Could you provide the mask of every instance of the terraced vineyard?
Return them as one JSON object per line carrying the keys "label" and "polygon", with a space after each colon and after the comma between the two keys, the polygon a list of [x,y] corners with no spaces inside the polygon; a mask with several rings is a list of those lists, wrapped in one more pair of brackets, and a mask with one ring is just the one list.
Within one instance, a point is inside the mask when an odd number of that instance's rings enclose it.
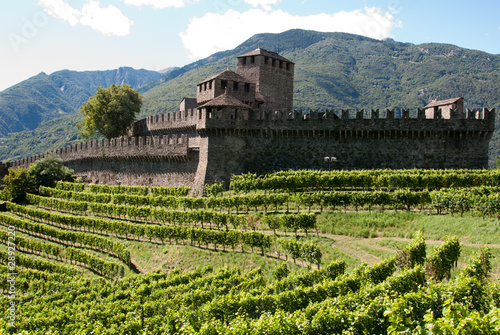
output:
{"label": "terraced vineyard", "polygon": [[0,214],[0,249],[2,304],[0,330],[6,333],[119,334],[384,334],[388,333],[485,334],[500,333],[500,262],[500,224],[500,173],[494,170],[394,171],[288,171],[263,176],[243,175],[234,177],[229,191],[222,192],[220,185],[207,186],[205,196],[189,196],[189,188],[157,188],[95,185],[61,182],[54,188],[40,187],[39,194],[29,194],[25,204],[6,203],[6,211]]}

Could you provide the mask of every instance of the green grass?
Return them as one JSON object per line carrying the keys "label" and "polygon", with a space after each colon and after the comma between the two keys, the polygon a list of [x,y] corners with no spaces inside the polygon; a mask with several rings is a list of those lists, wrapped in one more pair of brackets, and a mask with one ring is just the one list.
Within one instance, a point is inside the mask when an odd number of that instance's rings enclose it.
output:
{"label": "green grass", "polygon": [[[197,268],[209,265],[216,269],[220,268],[237,266],[241,269],[250,270],[260,267],[266,276],[270,276],[275,266],[284,261],[283,260],[267,256],[263,256],[258,253],[252,253],[249,249],[242,253],[239,248],[237,251],[226,250],[226,251],[201,248],[188,245],[181,245],[157,244],[145,242],[131,241],[124,242],[131,253],[131,258],[141,272],[148,273],[159,270],[168,272],[174,269],[180,269],[186,271],[191,271]],[[294,264],[290,259],[288,263],[290,269],[296,270],[300,268],[299,266]]]}
{"label": "green grass", "polygon": [[491,219],[484,220],[480,217],[468,216],[461,217],[457,216],[429,214],[425,212],[389,211],[373,212],[323,212],[318,217],[318,225],[322,233],[328,233],[336,235],[344,235],[354,237],[394,237],[411,238],[415,231],[421,231],[426,239],[442,240],[447,236],[458,236],[462,242],[490,244],[499,243],[500,239],[500,226],[498,222]]}
{"label": "green grass", "polygon": [[367,244],[363,241],[359,242],[354,243],[354,245],[367,252],[383,260],[384,259],[388,258],[395,255],[396,254],[396,250],[392,251],[380,249],[375,247],[371,243]]}

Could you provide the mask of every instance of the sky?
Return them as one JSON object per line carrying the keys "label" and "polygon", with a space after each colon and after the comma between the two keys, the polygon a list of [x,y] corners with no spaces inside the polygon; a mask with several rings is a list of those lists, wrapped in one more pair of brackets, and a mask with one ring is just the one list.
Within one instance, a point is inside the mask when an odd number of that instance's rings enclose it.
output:
{"label": "sky", "polygon": [[296,28],[330,32],[339,31],[358,34],[377,39],[391,38],[397,41],[417,44],[433,42],[454,44],[460,47],[479,50],[494,54],[500,54],[500,0],[269,0],[14,0],[2,0],[0,7],[0,91],[41,72],[49,74],[64,69],[81,71],[114,69],[122,66],[159,70],[175,66],[182,66],[220,51],[234,48],[256,33],[277,33]]}

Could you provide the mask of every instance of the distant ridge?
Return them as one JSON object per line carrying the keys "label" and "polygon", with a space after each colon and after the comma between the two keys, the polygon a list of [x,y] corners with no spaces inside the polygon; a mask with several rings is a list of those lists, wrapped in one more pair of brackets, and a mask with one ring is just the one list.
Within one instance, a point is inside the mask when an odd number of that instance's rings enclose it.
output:
{"label": "distant ridge", "polygon": [[4,136],[10,133],[26,130],[35,130],[39,124],[64,115],[76,113],[83,102],[87,101],[90,96],[95,95],[96,86],[107,87],[113,84],[127,83],[134,88],[139,89],[148,83],[161,77],[162,73],[146,70],[136,70],[129,67],[121,67],[115,70],[99,71],[87,71],[81,72],[66,70],[58,71],[48,75],[43,72],[6,89],[0,93],[0,136]]}
{"label": "distant ridge", "polygon": [[176,69],[178,69],[178,67],[171,67],[167,68],[157,71],[158,72],[164,75]]}

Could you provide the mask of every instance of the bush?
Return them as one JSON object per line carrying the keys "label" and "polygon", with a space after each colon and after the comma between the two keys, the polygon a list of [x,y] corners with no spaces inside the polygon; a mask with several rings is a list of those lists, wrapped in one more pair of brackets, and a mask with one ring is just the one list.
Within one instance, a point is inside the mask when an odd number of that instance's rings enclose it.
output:
{"label": "bush", "polygon": [[74,181],[74,171],[64,166],[61,159],[56,154],[52,154],[44,158],[33,163],[28,170],[22,167],[15,169],[9,169],[9,173],[4,177],[4,197],[8,200],[19,202],[26,199],[26,193],[38,193],[39,188],[40,186],[55,187],[58,181]]}
{"label": "bush", "polygon": [[6,200],[11,200],[15,202],[19,202],[25,200],[27,192],[33,192],[34,190],[32,179],[30,175],[26,169],[19,167],[21,168],[14,169],[10,168],[8,174],[3,178],[4,184],[4,196]]}
{"label": "bush", "polygon": [[34,185],[35,190],[38,190],[40,186],[52,187],[52,188],[56,186],[57,181],[74,181],[74,171],[63,165],[62,161],[56,154],[52,154],[42,159],[37,161],[31,165],[28,171],[29,174],[32,178]]}

